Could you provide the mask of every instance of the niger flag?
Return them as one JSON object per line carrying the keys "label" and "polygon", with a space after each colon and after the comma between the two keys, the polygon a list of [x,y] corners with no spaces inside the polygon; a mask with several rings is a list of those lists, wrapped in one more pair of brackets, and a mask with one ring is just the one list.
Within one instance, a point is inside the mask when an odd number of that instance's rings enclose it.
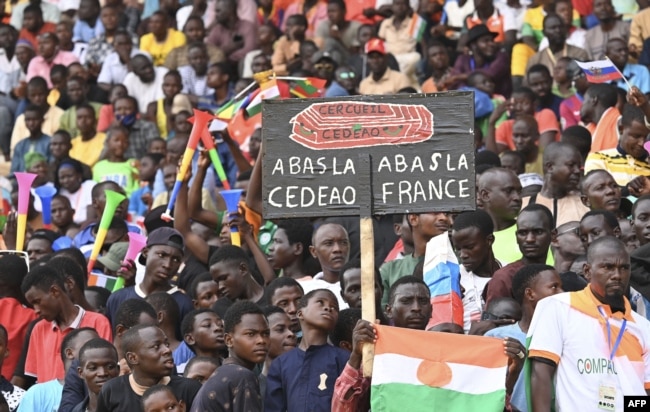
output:
{"label": "niger flag", "polygon": [[372,412],[395,411],[422,412],[426,411],[465,412],[473,411],[490,412],[502,412],[505,405],[505,384],[507,368],[507,358],[503,351],[503,343],[501,339],[477,336],[421,331],[377,325],[378,335],[374,357],[371,392],[371,408]]}

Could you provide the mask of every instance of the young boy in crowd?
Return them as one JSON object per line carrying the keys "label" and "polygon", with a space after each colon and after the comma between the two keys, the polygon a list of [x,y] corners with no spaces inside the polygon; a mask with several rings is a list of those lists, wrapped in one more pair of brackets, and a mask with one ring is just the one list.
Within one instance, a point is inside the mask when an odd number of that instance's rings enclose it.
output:
{"label": "young boy in crowd", "polygon": [[166,205],[168,203],[170,196],[172,190],[175,182],[177,173],[178,165],[176,164],[166,163],[162,168],[163,177],[164,179],[165,191],[156,196],[151,206],[152,209],[162,205]]}
{"label": "young boy in crowd", "polygon": [[218,295],[218,285],[212,278],[211,274],[208,272],[204,272],[196,277],[192,283],[188,293],[191,298],[195,309],[209,309],[217,301]]}
{"label": "young boy in crowd", "polygon": [[105,133],[97,131],[96,110],[88,104],[83,103],[76,107],[76,123],[78,131],[78,135],[72,139],[71,143],[72,147],[69,153],[71,158],[73,158],[92,168],[100,159],[103,150],[106,137]]}
{"label": "young boy in crowd", "polygon": [[280,307],[289,317],[291,324],[291,330],[301,337],[300,328],[300,323],[297,316],[297,312],[300,305],[300,301],[304,295],[303,289],[299,282],[292,278],[284,277],[279,277],[271,282],[266,288],[265,292],[266,300],[269,305]]}
{"label": "young boy in crowd", "polygon": [[[4,397],[7,402],[9,411],[11,412],[15,411],[20,403],[22,398],[25,394],[25,390],[17,386],[12,385],[7,379],[0,375],[0,397]],[[1,370],[5,359],[9,354],[8,348],[9,336],[6,328],[0,324],[0,370]]]}
{"label": "young boy in crowd", "polygon": [[183,376],[187,378],[196,380],[203,384],[207,381],[217,368],[221,366],[221,359],[217,358],[202,356],[195,356],[186,365]]}
{"label": "young boy in crowd", "polygon": [[138,188],[139,182],[137,164],[136,159],[125,159],[125,154],[129,144],[128,131],[122,127],[112,127],[106,132],[105,149],[105,155],[103,159],[96,163],[93,167],[93,180],[99,182],[108,180],[113,181],[122,187],[128,196]]}
{"label": "young boy in crowd", "polygon": [[516,119],[512,129],[512,137],[516,150],[524,156],[525,160],[525,173],[536,173],[543,177],[543,154],[538,144],[539,140],[539,129],[538,124],[534,117],[529,115],[520,115]]}
{"label": "young boy in crowd", "polygon": [[259,376],[260,382],[260,390],[263,395],[266,390],[266,379],[270,367],[274,359],[283,354],[297,347],[297,342],[296,336],[291,329],[291,322],[289,316],[285,313],[283,309],[276,306],[268,306],[263,309],[269,324],[270,332],[270,336],[269,351],[262,370]]}
{"label": "young boy in crowd", "polygon": [[334,330],[329,334],[329,339],[334,346],[347,350],[348,352],[352,352],[353,348],[353,331],[357,323],[361,318],[361,308],[352,308],[345,309],[340,312],[338,320]]}
{"label": "young boy in crowd", "polygon": [[153,202],[152,191],[156,174],[164,157],[163,153],[157,153],[149,152],[142,157],[137,167],[140,181],[140,187],[131,193],[129,205],[129,212],[137,216],[144,216],[150,209]]}
{"label": "young boy in crowd", "polygon": [[83,345],[79,351],[79,365],[77,369],[78,373],[85,383],[88,393],[88,397],[74,408],[71,412],[78,412],[95,411],[97,407],[97,398],[101,389],[107,381],[116,377],[119,375],[118,355],[115,347],[109,342],[101,338],[97,338],[88,341]]}
{"label": "young boy in crowd", "polygon": [[[54,379],[39,381],[39,383],[31,387],[25,394],[21,401],[20,411],[48,411],[57,410],[62,398],[63,384],[63,377]],[[93,328],[84,327],[72,331],[66,335],[62,342],[58,355],[66,370],[68,370],[73,362],[78,356],[79,349],[87,342],[98,337],[97,333]]]}
{"label": "young boy in crowd", "polygon": [[141,401],[142,412],[157,412],[161,411],[178,412],[186,412],[186,405],[184,401],[178,399],[174,393],[168,386],[162,385],[155,385],[148,389],[143,393]]}
{"label": "young boy in crowd", "polygon": [[160,154],[165,157],[167,153],[167,142],[164,138],[157,137],[150,140],[147,146],[147,153],[151,153]]}
{"label": "young boy in crowd", "polygon": [[109,381],[103,386],[98,397],[97,412],[130,412],[134,410],[134,406],[140,404],[142,396],[146,390],[157,384],[162,384],[168,386],[177,398],[182,400],[187,404],[191,404],[201,386],[197,381],[188,379],[172,374],[174,367],[172,355],[167,338],[162,330],[156,326],[136,325],[127,331],[122,338],[122,349],[131,372]]}
{"label": "young boy in crowd", "polygon": [[256,365],[264,362],[268,353],[270,334],[268,322],[261,309],[253,303],[248,301],[241,301],[233,304],[227,311],[224,317],[225,333],[225,340],[229,350],[229,356],[202,387],[195,399],[191,410],[197,412],[229,410],[231,405],[237,405],[237,410],[245,411],[260,412],[266,409],[259,390],[259,381],[253,370]]}
{"label": "young boy in crowd", "polygon": [[345,350],[333,346],[328,343],[328,335],[334,330],[338,317],[339,307],[337,298],[331,290],[317,289],[306,294],[301,300],[297,315],[300,321],[303,337],[297,349],[288,352],[280,356],[272,363],[267,376],[267,383],[264,406],[266,412],[285,411],[330,411],[335,381],[343,370],[350,356]]}
{"label": "young boy in crowd", "polygon": [[25,374],[36,377],[39,382],[46,382],[53,379],[62,379],[67,369],[63,367],[63,362],[55,355],[61,348],[61,343],[65,336],[75,329],[86,327],[94,328],[100,336],[108,340],[113,339],[109,321],[102,315],[86,311],[80,307],[73,304],[68,294],[66,286],[67,282],[63,273],[50,266],[38,266],[30,271],[22,282],[21,288],[29,304],[33,306],[36,313],[43,319],[34,326],[29,342],[25,364]]}
{"label": "young boy in crowd", "polygon": [[[227,356],[227,348],[224,342],[224,336],[223,323],[220,317],[215,312],[210,309],[198,309],[187,314],[181,324],[181,328],[183,339],[183,343],[191,349],[195,356],[202,356],[220,359]],[[175,356],[175,361],[178,373],[182,375],[189,359],[179,362]]]}
{"label": "young boy in crowd", "polygon": [[33,105],[29,105],[24,113],[24,119],[29,135],[27,136],[21,136],[21,140],[17,143],[14,149],[11,164],[10,173],[27,171],[24,159],[25,155],[29,152],[35,151],[49,158],[50,154],[49,148],[50,142],[50,136],[43,133],[42,128],[44,119],[41,107]]}

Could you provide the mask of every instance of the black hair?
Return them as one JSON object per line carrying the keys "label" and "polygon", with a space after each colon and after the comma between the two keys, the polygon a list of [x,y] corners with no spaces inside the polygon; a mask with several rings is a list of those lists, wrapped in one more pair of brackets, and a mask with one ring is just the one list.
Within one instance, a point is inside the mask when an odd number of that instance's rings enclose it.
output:
{"label": "black hair", "polygon": [[337,303],[338,305],[338,299],[336,296],[331,290],[327,289],[314,289],[303,296],[300,300],[298,305],[298,309],[300,309],[304,308],[308,306],[309,302],[314,295],[319,292],[325,292],[331,294],[334,299]]}
{"label": "black hair", "polygon": [[247,263],[250,267],[250,261],[247,253],[241,248],[236,246],[230,245],[226,245],[221,247],[214,253],[210,256],[209,261],[209,266],[222,262],[230,262],[238,264],[243,263]]}
{"label": "black hair", "polygon": [[635,121],[645,126],[644,115],[643,111],[637,106],[630,104],[626,103],[623,108],[621,120],[621,125],[625,127],[630,127]]}
{"label": "black hair", "polygon": [[530,287],[535,279],[541,272],[548,271],[555,271],[554,267],[544,264],[529,264],[524,266],[519,270],[515,274],[512,281],[512,292],[515,299],[520,305],[523,305],[525,290]]}
{"label": "black hair", "polygon": [[284,287],[295,287],[299,289],[304,295],[304,290],[301,284],[296,280],[290,277],[278,277],[272,281],[266,286],[264,296],[265,296],[265,300],[268,305],[272,305],[272,298],[277,290]]}
{"label": "black hair", "polygon": [[537,73],[541,73],[546,75],[551,78],[552,78],[551,73],[547,66],[543,64],[533,64],[527,71],[527,78],[530,74]]}
{"label": "black hair", "polygon": [[222,74],[229,75],[227,76],[232,76],[232,66],[227,62],[223,61],[221,62],[216,62],[209,65],[209,69],[216,68]]}
{"label": "black hair", "polygon": [[391,286],[389,292],[389,305],[393,305],[395,297],[396,292],[399,286],[406,284],[414,284],[423,285],[427,291],[428,294],[430,294],[429,288],[427,286],[425,282],[421,279],[411,275],[407,275],[400,278],[394,283]]}
{"label": "black hair", "polygon": [[174,392],[169,386],[162,384],[157,384],[144,391],[141,398],[141,403],[140,407],[144,412],[144,407],[147,400],[153,395],[164,392],[171,394],[173,398],[179,401],[179,399]]}
{"label": "black hair", "polygon": [[201,23],[204,27],[205,29],[205,24],[204,24],[202,16],[196,15],[190,15],[187,19],[183,27],[182,26],[182,30],[186,30],[185,29],[187,25],[190,21],[197,21]]}
{"label": "black hair", "polygon": [[525,95],[530,101],[534,102],[536,99],[536,95],[530,88],[526,87],[519,87],[512,92],[512,95],[517,94]]}
{"label": "black hair", "polygon": [[65,65],[59,64],[55,64],[50,70],[50,77],[54,76],[55,75],[60,75],[64,78],[67,78],[68,74],[68,69]]}
{"label": "black hair", "polygon": [[617,104],[618,98],[616,87],[610,84],[600,83],[598,84],[592,84],[587,90],[586,94],[597,99],[604,108],[613,107]]}
{"label": "black hair", "polygon": [[504,156],[512,156],[516,158],[521,162],[522,167],[524,167],[526,163],[526,160],[524,156],[521,152],[514,150],[507,150],[501,153],[501,155],[502,159]]}
{"label": "black hair", "polygon": [[28,4],[23,10],[23,15],[28,13],[35,14],[39,15],[39,16],[43,17],[43,12],[41,8],[40,4],[36,4],[28,3]]}
{"label": "black hair", "polygon": [[549,230],[555,229],[554,224],[555,220],[554,220],[552,212],[545,206],[540,204],[534,203],[535,204],[530,204],[525,207],[519,212],[519,217],[523,212],[532,213],[541,213],[546,218],[547,222],[547,226]]}
{"label": "black hair", "polygon": [[292,20],[292,24],[302,25],[306,27],[308,27],[308,21],[305,15],[301,14],[294,14],[287,17],[286,18],[286,23],[287,25],[290,19]]}
{"label": "black hair", "polygon": [[488,78],[492,79],[492,76],[485,72],[480,70],[476,70],[469,75],[466,81],[466,84],[471,87],[476,87],[477,78],[480,76],[488,77]]}
{"label": "black hair", "polygon": [[9,254],[0,257],[0,282],[1,282],[13,288],[19,288],[23,280],[26,276],[28,272],[26,261],[17,255]]}
{"label": "black hair", "polygon": [[288,219],[284,220],[277,221],[277,229],[283,229],[287,236],[288,240],[291,245],[298,243],[303,244],[303,261],[310,256],[309,247],[312,243],[312,237],[314,230],[313,225],[308,219]]}
{"label": "black hair", "polygon": [[414,94],[419,92],[414,88],[410,86],[399,89],[397,92],[397,94]]}
{"label": "black hair", "polygon": [[196,300],[198,296],[196,290],[200,283],[209,282],[214,282],[210,272],[203,272],[195,277],[191,284],[190,288],[187,291],[188,296],[193,300]]}
{"label": "black hair", "polygon": [[164,312],[165,316],[169,321],[171,325],[177,326],[181,320],[180,317],[180,312],[179,305],[171,295],[166,292],[157,292],[146,296],[145,301],[151,305],[157,313],[160,312]]}
{"label": "black hair", "polygon": [[122,132],[126,137],[128,141],[129,135],[129,131],[124,126],[120,125],[114,125],[116,126],[111,126],[107,129],[105,133],[106,137],[106,142],[107,142],[118,132]]}
{"label": "black hair", "polygon": [[111,294],[111,291],[103,287],[97,286],[88,286],[87,288],[86,286],[86,291],[96,292],[99,296],[100,303],[99,307],[105,307],[109,298]]}
{"label": "black hair", "polygon": [[334,328],[329,334],[329,339],[335,347],[340,347],[341,341],[346,341],[352,343],[352,339],[353,331],[357,323],[362,317],[361,309],[355,308],[348,308],[343,310],[339,314],[338,319]]}
{"label": "black hair", "polygon": [[579,187],[581,192],[584,194],[584,192],[586,188],[586,186],[585,182],[591,177],[598,174],[605,174],[613,178],[612,176],[607,170],[603,169],[593,169],[586,173],[582,179],[581,179]]}
{"label": "black hair", "polygon": [[623,251],[627,254],[626,246],[622,241],[617,238],[613,236],[605,236],[597,239],[589,245],[587,252],[587,263],[591,263],[595,257],[595,256],[599,254],[598,250],[603,246],[615,247],[618,249]]}
{"label": "black hair", "polygon": [[189,360],[185,367],[183,376],[187,378],[188,372],[194,364],[203,362],[212,364],[217,368],[221,366],[221,359],[209,356],[195,356]]}
{"label": "black hair", "polygon": [[609,211],[605,210],[590,210],[589,212],[585,213],[582,217],[580,222],[583,222],[586,218],[594,216],[602,216],[605,222],[612,230],[616,228],[620,228],[620,225],[616,215]]}
{"label": "black hair", "polygon": [[583,157],[586,157],[589,153],[591,149],[592,139],[591,134],[588,129],[582,126],[577,125],[566,128],[562,133],[561,138],[561,142],[571,145],[577,149]]}
{"label": "black hair", "polygon": [[[182,85],[182,77],[179,71],[177,70],[170,70],[165,73],[164,77],[171,76],[176,77]],[[195,42],[190,45],[195,47],[197,46],[197,42]],[[205,47],[205,44],[203,43],[200,44],[204,47]]]}
{"label": "black hair", "polygon": [[[207,48],[205,43],[200,41],[190,43],[187,47],[187,51],[189,52],[189,50],[196,48],[200,49],[207,53]],[[166,75],[170,73],[174,74],[178,73],[179,78],[183,79],[180,77],[180,73],[176,70],[170,70]]]}
{"label": "black hair", "polygon": [[[77,75],[67,78],[67,82],[71,82],[72,81],[77,82],[84,86],[85,86],[87,82],[86,81],[84,78],[78,75]],[[77,105],[77,108],[81,107],[81,105]],[[84,105],[88,105],[88,106],[90,105],[86,104]],[[91,108],[93,107],[91,106],[90,106]]]}
{"label": "black hair", "polygon": [[110,350],[114,353],[115,357],[114,357],[116,364],[118,361],[118,355],[117,350],[114,345],[110,342],[104,339],[100,338],[94,338],[85,343],[79,350],[78,359],[81,366],[83,366],[85,362],[85,355],[87,351],[95,349],[106,349]]}
{"label": "black hair", "polygon": [[71,347],[72,343],[81,333],[86,332],[92,332],[96,334],[98,333],[94,328],[88,327],[83,327],[74,329],[67,334],[63,339],[61,343],[60,350],[60,355],[63,363],[65,364],[66,359],[65,350]]}
{"label": "black hair", "polygon": [[68,141],[71,141],[72,138],[70,134],[67,130],[61,129],[59,129],[53,133],[53,137],[55,135],[60,135],[66,138],[67,138]]}
{"label": "black hair", "polygon": [[150,16],[157,15],[163,18],[164,21],[167,22],[169,21],[169,19],[168,15],[164,12],[160,10],[155,10]]}
{"label": "black hair", "polygon": [[154,328],[159,329],[159,327],[155,325],[146,325],[138,324],[133,326],[129,329],[122,335],[121,345],[122,352],[126,358],[127,352],[133,352],[143,345],[140,336],[140,331],[149,328]]}
{"label": "black hair", "polygon": [[[78,248],[71,247],[67,248],[61,249],[54,253],[54,257],[66,257],[73,260],[84,272],[84,284],[87,277],[86,268],[87,264],[86,260],[82,252]],[[67,197],[63,196],[63,197],[69,201]]]}
{"label": "black hair", "polygon": [[44,115],[43,111],[41,107],[31,103],[27,105],[24,111],[25,113],[28,112],[36,112],[40,114],[42,116]]}
{"label": "black hair", "polygon": [[[48,86],[47,82],[43,77],[39,76],[36,76],[29,80],[27,84],[28,88],[31,87],[39,87],[45,90],[48,90]],[[40,11],[40,6],[39,9]]]}
{"label": "black hair", "polygon": [[122,302],[118,307],[115,315],[112,320],[113,328],[113,335],[117,335],[117,326],[121,324],[124,328],[129,329],[139,324],[141,314],[145,313],[154,319],[157,319],[157,315],[155,309],[147,302],[139,298],[128,299]]}
{"label": "black hair", "polygon": [[286,315],[286,312],[281,308],[277,306],[269,305],[264,307],[263,306],[262,310],[265,316],[268,319],[271,315],[276,314],[282,314]]}
{"label": "black hair", "polygon": [[33,287],[45,292],[48,292],[52,286],[57,286],[65,295],[65,278],[63,274],[54,267],[46,266],[38,266],[29,271],[23,280],[21,285],[21,289],[24,294]]}
{"label": "black hair", "polygon": [[327,3],[329,5],[338,5],[341,9],[345,11],[347,8],[345,2],[342,0],[328,0]]}
{"label": "black hair", "polygon": [[556,18],[559,19],[562,24],[564,24],[564,22],[562,18],[557,14],[553,12],[551,12],[546,15],[543,20],[543,24],[542,27],[544,28],[546,24],[547,21],[552,18]]}
{"label": "black hair", "polygon": [[87,274],[84,268],[80,267],[74,258],[59,254],[54,256],[51,261],[53,267],[61,273],[66,278],[71,278],[74,282],[76,288],[82,292],[85,290]]}
{"label": "black hair", "polygon": [[181,331],[183,338],[188,334],[193,332],[194,327],[194,323],[197,316],[204,313],[212,313],[218,316],[214,310],[210,309],[198,309],[190,312],[183,317],[181,324]]}
{"label": "black hair", "polygon": [[[344,276],[345,272],[351,269],[361,269],[361,260],[358,258],[354,258],[349,261],[341,268],[339,280],[341,291],[342,293],[345,289],[345,285]],[[374,280],[376,284],[382,286],[381,275],[378,267],[376,265],[374,268]]]}
{"label": "black hair", "polygon": [[485,236],[493,234],[494,230],[494,224],[492,219],[488,213],[481,209],[469,212],[464,212],[455,217],[452,229],[455,231],[459,231],[467,228],[474,227],[478,228],[481,234]]}
{"label": "black hair", "polygon": [[238,301],[232,304],[226,312],[224,316],[224,329],[225,333],[232,333],[237,325],[241,322],[243,316],[248,314],[265,316],[260,307],[253,302],[242,300],[243,301]]}
{"label": "black hair", "polygon": [[89,103],[80,103],[82,104],[78,104],[76,107],[77,112],[82,109],[90,111],[95,119],[97,118],[95,110]]}
{"label": "black hair", "polygon": [[112,190],[117,189],[118,192],[124,190],[117,183],[113,181],[108,180],[95,184],[91,190],[91,198],[96,201],[102,193],[103,194],[105,190]]}
{"label": "black hair", "polygon": [[78,175],[83,175],[83,168],[82,163],[77,160],[69,157],[62,160],[59,164],[57,168],[57,172],[55,175],[55,186],[60,189],[60,184],[58,176],[59,172],[62,168],[67,166],[72,167],[75,173],[80,174]]}
{"label": "black hair", "polygon": [[[124,95],[126,96],[122,96],[115,100],[114,104],[113,102],[113,107],[120,100],[129,100],[133,105],[135,109],[135,112],[138,113],[139,111],[139,105],[137,100],[135,97],[128,95]],[[145,56],[141,54],[138,54],[131,59],[134,59],[139,57],[148,60],[149,62],[149,59]],[[129,37],[130,39],[130,34]]]}
{"label": "black hair", "polygon": [[635,216],[636,210],[638,206],[641,202],[650,201],[650,195],[644,195],[640,197],[633,203],[631,214],[634,218]]}

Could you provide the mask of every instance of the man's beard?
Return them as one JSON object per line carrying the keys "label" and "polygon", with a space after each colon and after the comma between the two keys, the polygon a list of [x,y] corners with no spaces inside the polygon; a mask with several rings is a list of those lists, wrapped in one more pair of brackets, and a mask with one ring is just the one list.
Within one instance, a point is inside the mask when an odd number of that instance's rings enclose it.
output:
{"label": "man's beard", "polygon": [[617,294],[607,295],[605,297],[606,302],[608,303],[611,309],[615,309],[613,308],[624,310],[625,306],[624,296],[621,292],[621,294]]}

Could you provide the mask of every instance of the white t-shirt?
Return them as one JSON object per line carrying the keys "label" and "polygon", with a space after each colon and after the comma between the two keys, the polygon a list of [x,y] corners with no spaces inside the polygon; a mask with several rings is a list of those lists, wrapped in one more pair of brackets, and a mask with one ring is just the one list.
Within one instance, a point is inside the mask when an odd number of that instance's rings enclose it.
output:
{"label": "white t-shirt", "polygon": [[60,189],[60,194],[66,197],[70,200],[71,205],[75,212],[73,219],[74,223],[81,224],[87,220],[87,208],[92,202],[92,189],[97,182],[90,180],[86,180],[81,185],[80,189],[75,193],[71,193],[65,189]]}
{"label": "white t-shirt", "polygon": [[472,272],[468,272],[462,264],[460,266],[461,285],[464,289],[464,294],[462,299],[463,305],[464,330],[466,334],[469,330],[472,322],[480,320],[484,309],[485,303],[482,297],[483,291],[485,287],[492,278],[479,277]]}
{"label": "white t-shirt", "polygon": [[320,289],[327,289],[333,292],[337,298],[339,305],[339,311],[346,309],[350,306],[343,300],[341,293],[340,282],[333,283],[333,284],[323,280],[323,272],[318,272],[312,279],[304,280],[305,281],[299,280],[300,284],[303,288],[305,294],[306,294],[313,290]]}
{"label": "white t-shirt", "polygon": [[[610,307],[599,302],[588,287],[582,291],[560,294],[545,298],[538,303],[528,332],[530,341],[529,356],[547,359],[557,364],[555,379],[556,411],[600,411],[601,391],[614,397],[613,403],[616,411],[623,411],[623,395],[646,395],[645,388],[650,388],[650,322],[632,310],[627,299],[625,316],[618,312],[612,315]],[[610,354],[623,323],[623,317],[627,320],[622,340],[610,362]],[[606,317],[611,329],[611,346],[608,342]]]}
{"label": "white t-shirt", "polygon": [[132,96],[137,100],[140,112],[145,114],[148,104],[164,98],[162,87],[164,77],[168,70],[167,68],[161,67],[154,67],[155,73],[155,79],[150,83],[143,83],[137,75],[133,72],[128,73],[124,79],[123,83],[127,90],[129,95]]}

